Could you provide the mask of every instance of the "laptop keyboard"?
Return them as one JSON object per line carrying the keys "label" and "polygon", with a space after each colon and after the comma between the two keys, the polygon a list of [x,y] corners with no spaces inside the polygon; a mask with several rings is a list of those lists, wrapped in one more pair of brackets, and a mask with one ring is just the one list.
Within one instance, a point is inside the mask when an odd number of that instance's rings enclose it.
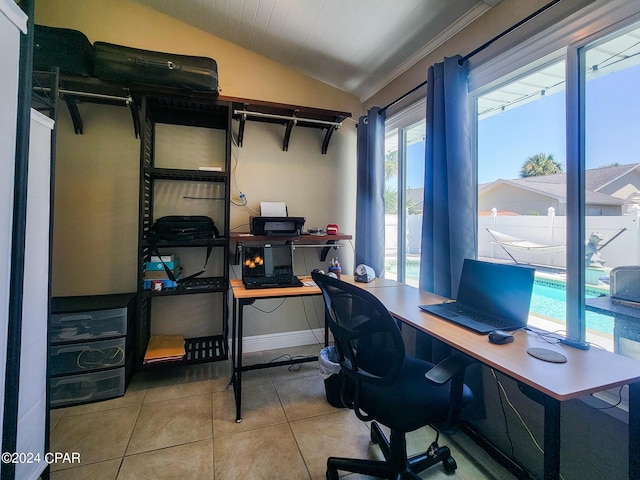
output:
{"label": "laptop keyboard", "polygon": [[446,310],[448,310],[453,313],[463,315],[474,320],[485,324],[491,326],[496,327],[496,329],[509,325],[502,320],[493,316],[484,314],[467,309],[457,304],[445,304],[444,306]]}
{"label": "laptop keyboard", "polygon": [[277,287],[298,286],[302,286],[302,282],[295,276],[289,275],[275,275],[277,276],[244,278],[245,288],[262,288]]}

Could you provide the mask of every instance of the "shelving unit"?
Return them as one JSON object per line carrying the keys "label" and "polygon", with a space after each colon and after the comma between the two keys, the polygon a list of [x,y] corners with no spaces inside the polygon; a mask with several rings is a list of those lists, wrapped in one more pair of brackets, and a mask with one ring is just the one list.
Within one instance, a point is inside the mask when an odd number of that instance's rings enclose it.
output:
{"label": "shelving unit", "polygon": [[[186,295],[218,295],[219,310],[208,312],[210,325],[218,324],[223,331],[211,335],[185,339],[186,356],[182,363],[199,363],[226,359],[228,355],[226,330],[228,311],[226,296],[228,288],[229,214],[230,195],[229,182],[229,172],[231,145],[231,103],[214,98],[198,98],[147,93],[141,97],[140,105],[141,131],[138,300],[139,343],[138,354],[141,365],[152,330],[154,314],[162,315],[162,311],[155,312],[158,297],[172,297]],[[213,219],[220,233],[219,237],[211,240],[175,241],[161,241],[155,244],[161,254],[171,253],[176,249],[205,257],[207,249],[211,249],[207,270],[203,275],[179,283],[177,287],[154,291],[144,289],[144,269],[152,254],[149,239],[153,222],[162,216],[167,215],[184,215],[205,214]],[[159,125],[170,125],[191,128],[209,129],[223,139],[215,158],[184,158],[185,152],[189,152],[188,145],[181,149],[181,153],[169,152],[171,166],[159,165],[158,159],[160,138]],[[184,191],[217,191],[216,197],[195,198],[200,203],[198,212],[190,211]],[[221,171],[202,171],[197,169],[196,163],[219,166]],[[171,185],[163,191],[162,199],[159,193],[161,183]],[[172,322],[184,322],[185,318],[175,318]],[[193,272],[184,271],[186,276]],[[176,168],[182,164],[185,168]]]}
{"label": "shelving unit", "polygon": [[[83,134],[82,104],[86,103],[125,107],[130,111],[133,125],[132,134],[140,140],[140,173],[137,292],[135,331],[136,346],[135,351],[136,367],[141,365],[153,327],[155,316],[160,314],[164,305],[156,305],[174,297],[190,295],[194,300],[203,295],[217,296],[216,307],[209,311],[211,325],[219,325],[221,332],[206,336],[195,335],[185,339],[186,363],[197,363],[227,359],[227,320],[229,315],[226,297],[229,283],[230,221],[230,178],[232,125],[238,125],[238,145],[242,147],[247,120],[283,125],[283,150],[287,150],[295,128],[300,127],[312,128],[320,132],[321,151],[326,154],[332,135],[352,113],[232,97],[225,97],[209,92],[197,92],[174,88],[106,82],[96,78],[64,74],[59,74],[53,82],[34,82],[34,95],[60,99],[66,104],[76,134]],[[176,288],[154,291],[144,289],[144,265],[151,257],[149,234],[154,221],[164,215],[207,215],[214,219],[221,236],[210,242],[203,240],[187,242],[161,242],[156,245],[160,252],[169,254],[172,250],[201,252],[203,259],[209,246],[212,250],[209,266],[214,262],[217,267],[198,277],[180,283]],[[157,163],[158,143],[162,143],[164,132],[157,132],[162,125],[178,126],[182,128],[202,128],[221,133],[224,138],[223,145],[213,159],[203,158],[201,164],[206,167],[212,159],[222,171],[201,171],[193,160],[190,145],[186,145],[171,165]],[[179,195],[179,190],[167,185],[205,185],[204,190],[219,192],[214,198],[193,198],[194,203],[214,205],[212,214],[186,208],[170,210],[181,202],[167,201],[166,196]],[[319,239],[305,236],[306,243],[322,244],[321,257],[323,261],[336,241],[352,237],[339,236]],[[184,321],[178,314],[173,323]],[[163,194],[163,199],[158,198],[159,189]]]}

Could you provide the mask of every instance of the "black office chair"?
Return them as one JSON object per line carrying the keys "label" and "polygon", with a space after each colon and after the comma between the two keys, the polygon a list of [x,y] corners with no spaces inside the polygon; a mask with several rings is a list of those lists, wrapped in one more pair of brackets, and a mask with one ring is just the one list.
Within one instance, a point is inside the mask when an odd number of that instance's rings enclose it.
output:
{"label": "black office chair", "polygon": [[[461,407],[472,399],[472,393],[463,382],[464,369],[473,360],[462,354],[453,355],[437,365],[406,355],[403,341],[398,325],[387,309],[374,295],[356,286],[314,271],[311,276],[323,293],[329,327],[332,333],[343,375],[341,397],[344,405],[354,410],[358,418],[364,421],[376,420],[371,424],[371,441],[379,446],[386,460],[382,461],[328,457],[326,476],[328,480],[338,480],[338,470],[391,479],[419,479],[418,473],[442,461],[446,473],[452,472],[458,467],[448,448],[438,446],[439,433],[426,452],[407,458],[405,434],[427,425],[439,431],[453,426],[459,417]],[[391,429],[390,442],[385,436],[377,422]]]}

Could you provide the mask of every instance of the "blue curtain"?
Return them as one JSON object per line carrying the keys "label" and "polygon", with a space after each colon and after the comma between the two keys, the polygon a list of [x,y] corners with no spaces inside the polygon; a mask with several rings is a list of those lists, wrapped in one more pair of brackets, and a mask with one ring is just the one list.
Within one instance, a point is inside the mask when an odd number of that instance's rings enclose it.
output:
{"label": "blue curtain", "polygon": [[377,277],[382,277],[384,273],[384,238],[385,232],[384,221],[384,130],[385,116],[378,107],[372,107],[365,116],[359,118],[357,130],[357,180],[355,265],[365,264],[373,268]]}
{"label": "blue curtain", "polygon": [[470,148],[467,73],[467,61],[461,66],[458,61],[460,57],[456,56],[430,67],[428,71],[426,127],[424,199],[420,272],[420,288],[450,298],[456,298],[463,258],[476,258],[477,215],[476,208],[476,172],[472,164]]}

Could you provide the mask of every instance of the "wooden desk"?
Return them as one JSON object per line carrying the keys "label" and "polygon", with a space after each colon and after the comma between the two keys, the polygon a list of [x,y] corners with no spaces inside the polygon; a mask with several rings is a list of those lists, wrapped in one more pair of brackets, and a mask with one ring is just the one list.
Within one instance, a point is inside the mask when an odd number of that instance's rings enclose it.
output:
{"label": "wooden desk", "polygon": [[[420,310],[417,305],[440,302],[444,298],[405,285],[392,288],[375,288],[370,290],[388,309],[395,318],[441,341],[516,380],[523,393],[544,407],[544,479],[559,479],[560,457],[560,405],[563,401],[615,387],[629,384],[629,479],[640,479],[640,382],[640,362],[606,351],[595,348],[584,351],[560,345],[551,345],[533,334],[523,331],[514,332],[515,342],[504,345],[496,345],[489,343],[486,336],[481,336]],[[530,346],[557,350],[567,357],[567,363],[553,364],[536,359],[525,353]]]}
{"label": "wooden desk", "polygon": [[[251,370],[315,361],[319,358],[316,356],[266,363],[255,364],[247,366],[242,365],[243,322],[244,314],[244,307],[251,304],[260,299],[294,297],[299,296],[320,295],[320,289],[316,286],[309,286],[281,288],[245,289],[241,279],[231,279],[230,284],[233,296],[231,362],[232,360],[232,377],[229,384],[233,385],[236,405],[236,422],[241,422],[242,418],[241,402],[242,398],[242,373]],[[325,322],[325,346],[328,344],[327,327]],[[305,277],[300,279],[304,282],[311,281],[311,277]]]}
{"label": "wooden desk", "polygon": [[[242,364],[242,350],[244,315],[244,307],[251,304],[260,299],[320,295],[322,291],[316,286],[308,286],[283,288],[245,289],[241,279],[231,279],[230,284],[233,296],[233,303],[231,337],[232,342],[231,346],[232,376],[230,383],[233,387],[236,404],[236,422],[241,422],[242,416],[242,373],[246,371],[313,361],[318,360],[317,356],[244,366]],[[373,282],[365,283],[355,282],[353,275],[342,275],[342,279],[346,282],[360,286],[366,289],[392,288],[403,285],[394,281],[376,278]],[[328,329],[325,321],[325,346],[328,346]],[[312,282],[311,277],[300,277],[302,282]]]}

